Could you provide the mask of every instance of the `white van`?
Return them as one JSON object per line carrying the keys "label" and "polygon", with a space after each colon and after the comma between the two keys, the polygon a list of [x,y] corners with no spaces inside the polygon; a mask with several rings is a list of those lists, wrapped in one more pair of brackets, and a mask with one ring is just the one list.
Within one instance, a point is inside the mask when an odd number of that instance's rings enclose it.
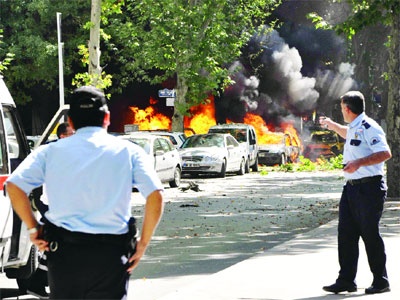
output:
{"label": "white van", "polygon": [[16,106],[9,92],[1,75],[0,76],[0,141],[1,145],[0,150],[0,187],[1,191],[0,196],[0,272],[5,272],[7,277],[16,279],[20,289],[24,289],[27,279],[36,267],[37,255],[37,251],[30,241],[28,232],[25,226],[13,211],[10,201],[4,190],[4,183],[13,170],[23,161],[30,151],[26,137],[16,110]]}
{"label": "white van", "polygon": [[252,125],[239,123],[232,123],[228,124],[221,124],[210,127],[208,133],[228,133],[232,135],[239,143],[245,150],[247,158],[245,165],[245,172],[249,173],[251,168],[253,172],[258,172],[258,147],[257,136],[254,128]]}

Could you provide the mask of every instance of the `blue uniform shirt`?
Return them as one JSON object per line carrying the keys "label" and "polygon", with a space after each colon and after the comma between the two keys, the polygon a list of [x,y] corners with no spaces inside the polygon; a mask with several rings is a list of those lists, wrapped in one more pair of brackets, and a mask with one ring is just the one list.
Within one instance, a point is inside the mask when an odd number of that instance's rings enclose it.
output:
{"label": "blue uniform shirt", "polygon": [[120,234],[128,232],[127,223],[131,215],[130,204],[133,183],[145,198],[155,190],[163,190],[162,185],[154,169],[149,156],[139,146],[107,134],[106,130],[100,127],[85,127],[80,129],[72,136],[40,147],[29,155],[13,173],[7,181],[14,183],[28,194],[33,189],[45,184],[47,199],[48,197],[49,210],[45,215],[48,220],[54,224],[69,230],[90,233],[103,233]]}
{"label": "blue uniform shirt", "polygon": [[[362,113],[349,124],[346,137],[346,141],[344,146],[343,159],[344,163],[368,156],[374,153],[385,151],[389,151],[389,147],[387,143],[384,131],[374,120],[370,118],[364,113]],[[384,162],[378,164],[367,166],[363,166],[353,173],[344,172],[345,179],[358,179],[360,178],[378,175],[384,175]]]}

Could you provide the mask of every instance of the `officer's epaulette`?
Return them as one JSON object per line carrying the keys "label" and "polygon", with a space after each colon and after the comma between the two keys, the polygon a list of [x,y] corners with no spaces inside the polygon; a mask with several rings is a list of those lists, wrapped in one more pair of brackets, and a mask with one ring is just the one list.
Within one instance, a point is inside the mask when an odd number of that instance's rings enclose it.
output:
{"label": "officer's epaulette", "polygon": [[371,127],[371,125],[364,120],[362,122],[362,126],[363,126],[367,129]]}

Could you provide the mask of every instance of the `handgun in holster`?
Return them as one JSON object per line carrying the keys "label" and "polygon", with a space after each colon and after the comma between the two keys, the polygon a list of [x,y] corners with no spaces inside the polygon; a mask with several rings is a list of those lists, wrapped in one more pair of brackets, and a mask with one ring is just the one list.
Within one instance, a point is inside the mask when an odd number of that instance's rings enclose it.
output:
{"label": "handgun in holster", "polygon": [[131,217],[128,222],[128,253],[129,257],[133,255],[136,251],[136,247],[137,241],[138,231],[136,225],[136,219],[133,217]]}

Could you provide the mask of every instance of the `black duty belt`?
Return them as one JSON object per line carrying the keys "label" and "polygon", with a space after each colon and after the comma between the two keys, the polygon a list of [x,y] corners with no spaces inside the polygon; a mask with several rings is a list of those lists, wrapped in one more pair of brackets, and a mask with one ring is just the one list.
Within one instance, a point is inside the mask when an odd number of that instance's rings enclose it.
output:
{"label": "black duty belt", "polygon": [[59,242],[64,243],[76,244],[83,245],[103,243],[106,244],[112,244],[120,246],[128,245],[127,244],[130,238],[130,234],[94,234],[79,232],[73,232],[63,228],[55,225],[46,220],[44,228],[45,228],[45,238],[49,243],[50,251],[54,252],[58,249]]}
{"label": "black duty belt", "polygon": [[358,179],[351,179],[347,180],[347,184],[348,183],[352,185],[365,184],[363,183],[376,182],[381,181],[382,177],[381,175],[375,175],[377,176],[366,177]]}

